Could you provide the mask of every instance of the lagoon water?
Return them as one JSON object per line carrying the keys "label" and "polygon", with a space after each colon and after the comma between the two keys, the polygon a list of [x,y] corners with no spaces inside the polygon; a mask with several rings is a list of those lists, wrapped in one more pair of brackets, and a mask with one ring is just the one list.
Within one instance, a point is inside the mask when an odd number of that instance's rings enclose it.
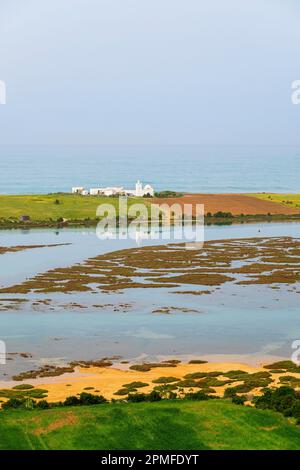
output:
{"label": "lagoon water", "polygon": [[[4,366],[0,366],[0,378],[8,379],[11,374],[52,362],[65,363],[72,359],[92,359],[113,355],[119,355],[134,362],[142,359],[155,360],[165,357],[191,358],[197,356],[212,358],[231,358],[254,363],[279,357],[290,357],[292,350],[291,346],[293,341],[300,338],[299,295],[296,288],[275,290],[265,286],[230,286],[225,285],[210,295],[197,296],[171,293],[172,289],[129,289],[121,293],[97,293],[51,294],[51,305],[38,305],[34,308],[23,303],[21,308],[0,312],[0,338],[6,342],[8,352],[28,352],[32,354],[32,359],[23,359],[15,356]],[[94,230],[64,229],[59,231],[46,229],[25,231],[0,231],[0,245],[71,243],[67,246],[37,249],[2,255],[0,259],[0,285],[10,285],[54,267],[70,265],[101,253],[137,246],[134,237],[126,240],[98,240]],[[288,236],[299,237],[300,223],[262,223],[205,227],[205,240],[262,236]],[[138,245],[166,243],[161,240],[145,240],[138,238]],[[171,306],[174,310],[170,315],[153,313],[158,309]],[[43,295],[34,294],[30,297],[35,300],[44,299]],[[95,308],[95,304],[103,304],[103,309]],[[188,307],[191,311],[183,312],[179,309]],[[5,295],[6,299],[14,295]],[[75,302],[78,306],[70,306]]]}
{"label": "lagoon water", "polygon": [[[8,352],[30,352],[33,358],[25,360],[15,356],[0,368],[0,377],[7,379],[12,373],[32,368],[51,361],[64,363],[72,359],[92,359],[116,354],[130,360],[157,359],[163,356],[188,358],[194,356],[243,358],[247,362],[258,362],[266,357],[290,357],[292,341],[300,338],[299,293],[292,289],[273,290],[263,286],[228,288],[224,285],[212,295],[175,295],[167,289],[130,289],[122,293],[55,295],[51,306],[23,307],[0,312],[0,340],[5,340]],[[300,149],[288,147],[225,147],[173,146],[57,147],[13,147],[1,146],[0,151],[0,194],[45,193],[70,190],[73,185],[94,186],[120,185],[130,188],[138,178],[153,185],[156,190],[171,189],[181,191],[217,193],[244,192],[300,192]],[[135,239],[119,240],[98,240],[94,230],[59,229],[0,231],[0,246],[64,243],[71,245],[0,255],[0,285],[5,286],[20,282],[32,276],[58,266],[68,266],[93,256],[119,249],[137,246]],[[262,236],[291,236],[300,238],[300,223],[262,223],[205,227],[205,240]],[[179,308],[169,315],[152,313],[157,309],[170,306]],[[138,244],[162,244],[165,240],[148,240],[138,237]],[[85,304],[86,308],[67,307],[72,302]],[[94,303],[108,304],[104,309],[94,309]],[[180,311],[183,306],[193,310],[189,313]],[[131,304],[129,309],[120,308],[120,304]]]}
{"label": "lagoon water", "polygon": [[132,188],[137,178],[152,184],[156,190],[170,189],[179,191],[213,193],[266,192],[300,193],[300,148],[286,147],[230,147],[186,146],[60,146],[0,146],[0,194],[45,193],[61,191],[69,191],[72,186],[83,186],[88,187],[117,185]]}
{"label": "lagoon water", "polygon": [[[157,238],[151,238],[147,232],[140,237],[138,232],[133,228],[131,228],[129,237],[120,239],[116,236],[116,238],[101,239],[97,237],[95,228],[80,229],[72,228],[56,229],[6,230],[0,230],[0,246],[35,245],[70,244],[66,246],[59,246],[46,249],[44,248],[1,255],[0,262],[0,287],[22,282],[27,278],[56,267],[66,267],[83,261],[90,257],[122,249],[133,248],[138,246],[164,244],[169,242],[165,238],[161,229],[155,231]],[[204,227],[204,242],[210,240],[236,238],[290,236],[300,239],[300,222],[270,222],[264,223],[213,225]],[[183,231],[179,230],[171,233],[172,238],[170,242],[187,241],[181,236]],[[186,236],[193,236],[193,228],[187,229]]]}

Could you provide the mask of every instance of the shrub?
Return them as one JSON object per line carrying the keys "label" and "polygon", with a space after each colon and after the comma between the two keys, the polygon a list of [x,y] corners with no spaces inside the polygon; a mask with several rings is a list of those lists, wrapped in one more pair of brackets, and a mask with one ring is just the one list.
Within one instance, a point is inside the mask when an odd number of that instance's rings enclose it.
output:
{"label": "shrub", "polygon": [[79,396],[79,398],[75,396],[71,396],[67,397],[65,401],[63,402],[63,406],[69,406],[88,405],[92,405],[106,403],[107,401],[104,397],[100,395],[101,396],[90,394],[91,393],[82,392]]}
{"label": "shrub", "polygon": [[21,385],[17,385],[13,387],[12,386],[13,390],[26,390],[33,389],[34,387],[33,385],[27,384],[19,384]]}
{"label": "shrub", "polygon": [[179,193],[175,191],[167,190],[163,190],[165,191],[155,192],[155,197],[161,198],[176,197],[181,197],[184,195],[181,193]]}
{"label": "shrub", "polygon": [[244,405],[244,404],[247,399],[248,398],[244,395],[239,395],[241,396],[235,395],[232,398],[232,403],[236,404],[237,405]]}
{"label": "shrub", "polygon": [[148,400],[149,402],[153,402],[160,401],[161,400],[161,396],[160,393],[155,390],[152,390],[148,396]]}
{"label": "shrub", "polygon": [[48,393],[46,389],[39,389],[32,388],[28,389],[1,389],[0,392],[0,397],[11,399],[9,398],[17,398],[21,399],[26,397],[30,398],[41,399],[46,397]]}
{"label": "shrub", "polygon": [[231,212],[227,212],[219,211],[214,214],[214,217],[219,218],[231,218],[233,217]]}
{"label": "shrub", "polygon": [[24,402],[24,408],[30,410],[34,408],[36,404],[36,402],[30,398],[26,398]]}
{"label": "shrub", "polygon": [[125,388],[121,388],[123,389],[120,389],[115,392],[114,391],[114,395],[123,396],[130,394],[129,393],[137,391],[136,389],[129,390]]}
{"label": "shrub", "polygon": [[186,379],[178,382],[177,384],[179,387],[188,388],[194,388],[198,387],[201,388],[201,385],[200,387],[199,382],[197,382],[191,379]]}
{"label": "shrub", "polygon": [[242,370],[231,370],[223,374],[224,376],[229,378],[231,379],[244,380],[249,374],[246,372]]}
{"label": "shrub", "polygon": [[256,379],[265,378],[270,378],[271,376],[271,374],[269,372],[265,371],[262,371],[258,372],[250,374],[249,375],[250,378],[254,379],[258,378]]}
{"label": "shrub", "polygon": [[49,404],[46,400],[42,400],[40,401],[36,404],[36,408],[43,409],[47,409],[51,406]]}
{"label": "shrub", "polygon": [[39,399],[46,398],[48,394],[48,391],[44,389],[34,389],[32,390],[24,391],[24,396],[28,396],[27,397]]}
{"label": "shrub", "polygon": [[91,393],[81,392],[79,400],[81,405],[87,405],[102,404],[107,402],[107,399],[100,395],[101,396],[90,394]]}
{"label": "shrub", "polygon": [[286,416],[292,416],[299,420],[300,416],[300,394],[292,388],[288,386],[283,386],[273,390],[266,389],[263,395],[259,397],[254,397],[254,403],[257,408],[264,409],[271,409],[282,413]]}
{"label": "shrub", "polygon": [[138,393],[132,394],[130,393],[127,398],[127,401],[130,402],[134,403],[143,402],[147,401],[147,395],[143,393]]}
{"label": "shrub", "polygon": [[284,361],[279,361],[269,365],[264,366],[265,369],[269,369],[270,370],[274,369],[277,370],[281,369],[282,370],[286,370],[290,372],[293,372],[300,373],[300,366],[297,365],[293,362],[289,360],[282,360]]}
{"label": "shrub", "polygon": [[179,381],[179,379],[175,377],[169,376],[171,377],[160,377],[152,381],[152,383],[162,384],[166,384]]}
{"label": "shrub", "polygon": [[22,399],[16,398],[12,398],[2,405],[3,410],[4,409],[9,409],[13,408],[15,409],[20,408],[24,408],[25,399],[23,397]]}
{"label": "shrub", "polygon": [[126,384],[123,385],[123,388],[132,389],[141,388],[145,387],[149,385],[150,384],[139,381],[136,381]]}
{"label": "shrub", "polygon": [[281,376],[283,377],[279,377],[279,381],[282,383],[297,387],[300,386],[300,378],[299,378],[292,376]]}
{"label": "shrub", "polygon": [[216,377],[212,376],[205,377],[207,378],[202,379],[198,382],[198,386],[202,388],[203,387],[217,387],[225,385],[230,383],[233,381],[229,380],[221,381],[216,378]]}
{"label": "shrub", "polygon": [[184,379],[190,379],[194,380],[195,379],[199,379],[207,377],[207,373],[205,372],[197,372],[193,373],[185,374]]}
{"label": "shrub", "polygon": [[164,394],[169,392],[172,391],[177,390],[178,388],[176,384],[163,384],[155,386],[153,390],[154,390],[160,393],[160,394]]}
{"label": "shrub", "polygon": [[213,372],[209,372],[205,375],[207,375],[207,377],[217,377],[223,375],[224,375],[224,373],[219,371],[211,371]]}
{"label": "shrub", "polygon": [[300,419],[300,400],[299,400],[295,402],[291,410],[292,414],[291,415],[297,419],[297,423]]}
{"label": "shrub", "polygon": [[207,394],[201,390],[193,393],[189,393],[185,395],[185,399],[186,398],[190,400],[193,400],[202,401],[210,399],[211,397]]}
{"label": "shrub", "polygon": [[79,401],[78,397],[74,396],[70,396],[66,398],[63,403],[63,406],[76,406],[80,404],[80,399]]}
{"label": "shrub", "polygon": [[234,387],[229,387],[225,389],[224,394],[224,398],[231,398],[235,396],[236,395],[236,391],[235,391]]}

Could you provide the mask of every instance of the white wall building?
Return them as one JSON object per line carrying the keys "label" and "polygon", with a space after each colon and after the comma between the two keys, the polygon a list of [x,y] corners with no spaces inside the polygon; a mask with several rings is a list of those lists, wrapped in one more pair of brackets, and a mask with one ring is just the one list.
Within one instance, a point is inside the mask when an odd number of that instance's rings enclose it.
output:
{"label": "white wall building", "polygon": [[71,189],[72,194],[81,194],[85,191],[84,187],[72,187],[72,191]]}
{"label": "white wall building", "polygon": [[91,188],[89,192],[83,187],[72,187],[72,193],[75,194],[98,196],[102,195],[107,196],[119,196],[123,195],[141,197],[149,195],[150,197],[154,197],[154,189],[151,185],[147,184],[143,186],[142,182],[138,180],[135,185],[135,189],[125,189],[122,187],[115,187],[95,188]]}
{"label": "white wall building", "polygon": [[129,190],[125,190],[126,195],[130,195],[138,197],[142,197],[148,195],[152,197],[154,196],[154,190],[152,186],[148,184],[147,184],[143,187],[142,183],[139,180],[136,182],[135,189]]}

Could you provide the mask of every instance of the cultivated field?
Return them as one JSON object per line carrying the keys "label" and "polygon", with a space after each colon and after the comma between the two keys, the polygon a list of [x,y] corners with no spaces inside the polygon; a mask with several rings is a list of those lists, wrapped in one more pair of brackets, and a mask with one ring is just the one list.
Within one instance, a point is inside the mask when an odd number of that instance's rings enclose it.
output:
{"label": "cultivated field", "polygon": [[[116,208],[116,212],[118,216],[118,197],[84,196],[62,193],[45,195],[0,195],[0,220],[9,221],[18,221],[24,215],[29,216],[31,221],[41,222],[54,221],[65,219],[73,221],[95,220],[97,207],[101,204],[111,204]],[[249,195],[235,194],[186,194],[181,197],[159,198],[148,199],[131,197],[127,200],[129,206],[135,203],[143,203],[147,205],[154,204],[194,204],[205,204],[205,214],[210,212],[212,215],[218,212],[230,213],[234,216],[247,215],[287,215],[300,214],[300,195],[258,194]]]}
{"label": "cultivated field", "polygon": [[155,199],[152,201],[160,204],[167,203],[168,205],[177,204],[183,205],[184,204],[204,204],[205,208],[205,215],[209,212],[212,214],[219,212],[228,212],[235,216],[243,215],[265,215],[269,214],[274,215],[278,214],[289,215],[300,213],[300,195],[295,196],[295,201],[297,197],[299,202],[299,207],[291,205],[283,204],[281,198],[282,195],[275,195],[278,197],[271,200],[267,197],[263,198],[259,195],[227,194],[186,194],[181,197]]}

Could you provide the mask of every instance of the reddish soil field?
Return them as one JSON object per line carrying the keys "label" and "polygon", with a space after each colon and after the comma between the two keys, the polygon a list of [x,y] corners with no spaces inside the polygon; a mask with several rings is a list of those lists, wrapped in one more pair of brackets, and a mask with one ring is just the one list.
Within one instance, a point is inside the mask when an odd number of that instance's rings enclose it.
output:
{"label": "reddish soil field", "polygon": [[239,194],[185,194],[184,196],[172,198],[154,198],[151,202],[160,204],[167,203],[168,205],[177,204],[204,204],[205,215],[209,212],[213,214],[219,211],[226,212],[230,212],[234,215],[238,215],[242,214],[247,215],[258,215],[277,214],[290,215],[300,213],[300,211],[294,208],[281,204],[270,201],[266,201],[256,198],[255,195],[251,196]]}

